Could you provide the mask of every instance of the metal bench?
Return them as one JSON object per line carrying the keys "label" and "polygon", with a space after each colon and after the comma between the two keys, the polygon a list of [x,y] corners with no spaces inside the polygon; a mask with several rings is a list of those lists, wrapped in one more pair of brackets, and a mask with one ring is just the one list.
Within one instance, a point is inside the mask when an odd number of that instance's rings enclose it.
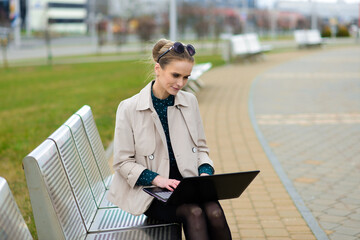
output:
{"label": "metal bench", "polygon": [[225,54],[230,57],[229,58],[228,60],[242,60],[240,61],[248,60],[252,60],[258,58],[258,57],[263,58],[263,53],[269,51],[273,48],[269,45],[261,45],[257,34],[255,33],[245,33],[247,34],[242,34],[231,36],[229,39],[229,45],[228,49],[229,53]]}
{"label": "metal bench", "polygon": [[[38,235],[39,239],[50,239],[55,236],[61,239],[95,239],[100,239],[92,234],[103,236],[131,234],[135,235],[147,233],[150,239],[157,239],[156,234],[168,234],[172,236],[178,236],[173,239],[181,239],[181,229],[179,225],[175,224],[166,224],[156,223],[143,215],[139,216],[134,216],[118,208],[98,209],[96,205],[87,182],[81,181],[73,181],[71,184],[64,166],[72,167],[71,171],[78,176],[82,175],[78,169],[82,167],[74,159],[74,163],[67,162],[68,158],[77,154],[73,146],[70,130],[67,126],[62,126],[52,136],[57,139],[59,146],[57,146],[53,140],[47,139],[25,158],[23,163],[36,225]],[[155,228],[152,230],[146,230],[146,228]],[[67,160],[61,160],[65,156]],[[70,136],[70,138],[66,138],[63,136]],[[152,238],[150,234],[155,234]],[[121,230],[127,230],[123,233]]]}
{"label": "metal bench", "polygon": [[322,39],[319,31],[315,29],[311,29],[313,30],[295,30],[294,33],[294,37],[296,42],[298,46],[298,48],[310,47],[315,46],[320,46],[323,44],[323,40]]}
{"label": "metal bench", "polygon": [[211,69],[212,65],[213,64],[209,62],[207,63],[203,63],[194,65],[190,76],[188,80],[187,84],[184,88],[185,91],[191,92],[194,94],[196,94],[199,90],[205,86],[204,82],[200,78],[202,74],[203,74],[210,69]]}
{"label": "metal bench", "polygon": [[14,198],[8,185],[6,180],[0,176],[0,240],[31,240],[33,239],[25,222],[23,216],[22,216]]}
{"label": "metal bench", "polygon": [[[89,106],[85,106],[72,116],[46,140],[25,158],[23,162],[36,224],[39,239],[47,239],[51,236],[61,236],[60,239],[98,239],[119,238],[116,236],[148,236],[144,239],[159,239],[158,236],[166,236],[160,239],[181,239],[181,225],[173,223],[167,224],[148,219],[145,215],[137,216],[132,215],[118,208],[107,201],[105,196],[107,190],[106,185],[112,176],[109,166],[105,157],[105,152]],[[133,237],[130,239],[139,239]]]}
{"label": "metal bench", "polygon": [[262,53],[271,51],[274,48],[270,45],[267,45],[261,44],[259,39],[258,34],[254,33],[246,33],[248,34],[244,34],[248,45],[248,50],[250,54],[262,54]]}
{"label": "metal bench", "polygon": [[205,84],[204,83],[201,79],[200,77],[206,72],[211,69],[212,65],[211,61],[206,63],[196,64],[193,68],[191,74],[189,78],[190,81],[194,81],[200,88],[204,87]]}
{"label": "metal bench", "polygon": [[247,47],[248,53],[248,54],[252,56],[256,55],[261,54],[263,53],[259,40],[257,34],[251,33],[247,33],[249,34],[244,34],[245,39]]}
{"label": "metal bench", "polygon": [[230,37],[230,42],[229,53],[230,59],[239,59],[237,58],[243,59],[247,58],[249,55],[248,49],[247,48],[247,44],[244,35],[235,35]]}

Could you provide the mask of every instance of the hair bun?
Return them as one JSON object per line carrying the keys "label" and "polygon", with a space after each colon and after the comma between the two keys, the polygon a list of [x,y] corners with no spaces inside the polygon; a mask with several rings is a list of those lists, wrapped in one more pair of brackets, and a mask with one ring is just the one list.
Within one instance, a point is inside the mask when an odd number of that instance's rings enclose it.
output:
{"label": "hair bun", "polygon": [[154,45],[152,53],[153,59],[156,63],[157,61],[157,60],[160,55],[164,50],[163,51],[161,50],[165,47],[166,49],[168,45],[170,47],[173,43],[172,41],[165,39],[161,39]]}

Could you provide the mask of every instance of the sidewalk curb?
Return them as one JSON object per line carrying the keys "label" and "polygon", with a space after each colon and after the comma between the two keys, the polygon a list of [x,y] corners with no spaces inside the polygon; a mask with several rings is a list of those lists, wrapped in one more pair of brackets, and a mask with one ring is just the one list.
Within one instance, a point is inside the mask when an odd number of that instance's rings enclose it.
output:
{"label": "sidewalk curb", "polygon": [[271,149],[267,141],[261,131],[257,123],[255,115],[253,101],[254,93],[254,89],[256,85],[259,80],[261,75],[255,78],[251,84],[249,95],[248,104],[248,108],[250,120],[255,132],[258,139],[261,145],[280,179],[290,196],[293,200],[296,206],[305,220],[317,239],[322,240],[330,240],[326,234],[322,228],[321,228],[309,209],[306,206],[303,200],[299,194],[296,190],[291,181],[288,177],[276,156]]}

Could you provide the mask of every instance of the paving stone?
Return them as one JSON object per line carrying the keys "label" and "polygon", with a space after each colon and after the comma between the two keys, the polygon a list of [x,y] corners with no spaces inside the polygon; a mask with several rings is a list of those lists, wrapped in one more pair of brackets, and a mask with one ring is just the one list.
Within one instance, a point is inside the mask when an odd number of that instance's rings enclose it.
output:
{"label": "paving stone", "polygon": [[360,221],[351,220],[347,220],[343,222],[342,221],[343,226],[355,228],[359,228],[360,224]]}
{"label": "paving stone", "polygon": [[360,221],[360,213],[354,213],[356,214],[351,214],[349,215],[349,219],[357,221]]}
{"label": "paving stone", "polygon": [[256,212],[252,209],[235,209],[233,210],[236,216],[256,216]]}
{"label": "paving stone", "polygon": [[288,231],[286,229],[282,228],[275,228],[271,227],[273,228],[264,228],[264,233],[265,231],[266,236],[271,237],[288,237],[289,235]]}
{"label": "paving stone", "polygon": [[259,221],[258,217],[251,217],[239,216],[235,216],[236,220],[238,224],[245,223],[255,223],[260,224]]}
{"label": "paving stone", "polygon": [[360,233],[360,229],[358,225],[357,228],[346,227],[344,226],[340,226],[334,229],[336,232],[337,233],[353,236],[354,236]]}
{"label": "paving stone", "polygon": [[244,230],[240,230],[240,236],[245,238],[248,237],[264,238],[265,236],[264,232],[262,230],[252,229],[242,229]]}
{"label": "paving stone", "polygon": [[310,231],[308,227],[306,226],[288,226],[287,229],[290,234],[297,233],[303,233],[308,232]]}
{"label": "paving stone", "polygon": [[309,233],[310,234],[293,234],[291,235],[291,239],[296,240],[310,240],[314,239],[314,240],[316,239],[313,234]]}
{"label": "paving stone", "polygon": [[347,210],[339,209],[332,208],[330,209],[323,211],[329,215],[338,216],[345,217],[349,215],[350,213],[351,212]]}
{"label": "paving stone", "polygon": [[267,237],[267,240],[291,240],[291,238],[289,237],[282,237],[276,236],[278,237]]}
{"label": "paving stone", "polygon": [[343,234],[338,233],[334,233],[330,235],[329,234],[329,238],[332,240],[357,240],[359,239],[355,236],[351,236]]}
{"label": "paving stone", "polygon": [[263,222],[262,224],[261,222],[261,225],[257,223],[249,223],[239,224],[239,223],[237,224],[239,229],[262,229]]}
{"label": "paving stone", "polygon": [[308,206],[312,209],[316,209],[317,212],[326,212],[324,211],[328,209],[331,208],[331,206],[323,205],[309,203]]}
{"label": "paving stone", "polygon": [[330,222],[337,223],[345,221],[348,218],[344,217],[335,216],[331,215],[330,215],[325,214],[321,215],[317,217],[320,221],[320,222],[324,221],[326,222]]}
{"label": "paving stone", "polygon": [[251,237],[244,237],[239,239],[243,240],[262,240],[265,238]]}
{"label": "paving stone", "polygon": [[303,226],[305,225],[303,219],[293,218],[284,218],[283,220],[287,226]]}
{"label": "paving stone", "polygon": [[280,220],[262,220],[261,223],[260,223],[263,228],[280,228],[284,229],[284,223]]}
{"label": "paving stone", "polygon": [[252,202],[256,208],[269,208],[274,209],[274,207],[275,207],[273,203],[269,201],[263,201],[253,200],[253,202]]}
{"label": "paving stone", "polygon": [[329,222],[323,221],[322,220],[320,224],[323,229],[331,230],[334,229],[340,225],[339,223]]}
{"label": "paving stone", "polygon": [[359,202],[359,199],[354,198],[350,197],[346,197],[346,198],[341,199],[341,202],[347,204],[359,204],[360,200]]}

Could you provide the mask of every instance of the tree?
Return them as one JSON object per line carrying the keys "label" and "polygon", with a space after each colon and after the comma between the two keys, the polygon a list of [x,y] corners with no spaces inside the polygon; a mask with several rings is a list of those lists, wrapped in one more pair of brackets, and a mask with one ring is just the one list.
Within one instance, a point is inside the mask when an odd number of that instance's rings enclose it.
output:
{"label": "tree", "polygon": [[137,19],[138,22],[137,33],[142,43],[143,44],[151,40],[154,34],[156,29],[156,25],[154,17],[150,16],[142,16],[138,18]]}
{"label": "tree", "polygon": [[96,25],[97,39],[97,51],[99,55],[101,52],[101,47],[105,45],[106,41],[107,25],[107,21],[104,19],[102,19],[98,21]]}
{"label": "tree", "polygon": [[214,52],[212,53],[216,54],[218,50],[219,47],[220,37],[221,34],[224,29],[224,17],[222,16],[215,16],[214,23],[214,31],[215,45]]}
{"label": "tree", "polygon": [[183,3],[179,9],[178,20],[178,33],[182,34],[183,36],[188,25],[193,26],[196,18],[197,14],[200,14],[201,9],[197,6],[196,5],[184,2]]}
{"label": "tree", "polygon": [[3,34],[0,33],[0,45],[2,50],[3,60],[3,64],[4,68],[7,68],[8,67],[7,56],[8,37],[7,35]]}
{"label": "tree", "polygon": [[113,28],[112,30],[115,38],[115,42],[119,50],[121,48],[119,47],[127,42],[127,35],[128,31],[127,26],[128,24],[126,20],[120,18],[116,18],[113,22]]}
{"label": "tree", "polygon": [[239,16],[234,15],[227,17],[227,19],[226,20],[228,25],[231,26],[233,32],[231,33],[235,34],[239,34],[242,33],[243,30],[242,25],[240,21]]}
{"label": "tree", "polygon": [[195,30],[197,34],[198,39],[201,39],[207,36],[209,32],[209,22],[204,15],[199,15],[196,20],[195,26]]}
{"label": "tree", "polygon": [[8,65],[7,58],[7,50],[9,38],[10,21],[7,13],[5,10],[8,6],[6,2],[4,2],[3,5],[0,5],[0,46],[2,51],[3,59],[3,65],[5,69]]}

